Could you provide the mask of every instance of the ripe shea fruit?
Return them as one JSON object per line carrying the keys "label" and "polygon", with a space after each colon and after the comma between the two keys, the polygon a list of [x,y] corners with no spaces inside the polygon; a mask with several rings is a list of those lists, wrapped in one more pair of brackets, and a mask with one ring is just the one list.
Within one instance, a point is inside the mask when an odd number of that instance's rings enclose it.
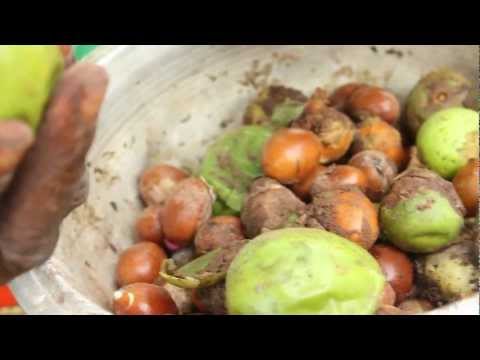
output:
{"label": "ripe shea fruit", "polygon": [[368,315],[375,313],[381,300],[387,282],[376,260],[366,251],[350,241],[323,230],[311,229],[284,229],[266,233],[249,242],[239,253],[229,268],[226,281],[226,301],[229,314],[236,315]]}
{"label": "ripe shea fruit", "polygon": [[443,249],[451,244],[458,236],[464,224],[464,217],[465,209],[454,189],[453,185],[429,170],[423,169],[415,169],[407,172],[395,182],[389,194],[383,199],[380,210],[381,227],[387,239],[403,251],[415,253],[432,253]]}
{"label": "ripe shea fruit", "polygon": [[417,146],[420,157],[426,166],[446,179],[452,179],[457,173],[462,168],[466,165],[470,159],[477,159],[479,156],[479,145],[478,141],[479,131],[479,118],[478,113],[470,109],[458,108],[452,108],[435,113],[427,120],[420,129],[417,138]]}
{"label": "ripe shea fruit", "polygon": [[253,180],[263,175],[261,162],[264,145],[271,136],[274,131],[260,126],[246,126],[227,133],[220,137],[207,151],[200,168],[200,175],[213,189],[218,198],[215,214],[227,215],[238,215],[243,207],[244,198],[248,192],[249,187]]}
{"label": "ripe shea fruit", "polygon": [[0,50],[0,119],[17,119],[27,122],[34,130],[38,127],[52,91],[64,67],[63,55],[57,45],[1,45]]}
{"label": "ripe shea fruit", "polygon": [[461,74],[450,69],[439,69],[428,74],[420,80],[409,96],[406,108],[406,124],[412,135],[415,136],[422,125],[430,116],[437,112],[448,108],[457,107],[462,107],[468,97],[472,84]]}

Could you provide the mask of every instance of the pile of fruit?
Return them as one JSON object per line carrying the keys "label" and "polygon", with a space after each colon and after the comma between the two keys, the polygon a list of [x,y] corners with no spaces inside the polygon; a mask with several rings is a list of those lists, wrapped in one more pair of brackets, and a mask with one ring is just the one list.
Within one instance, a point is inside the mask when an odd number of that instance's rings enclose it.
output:
{"label": "pile of fruit", "polygon": [[[114,294],[113,309],[119,315],[202,314],[417,314],[472,296],[478,289],[478,132],[479,120],[471,85],[460,73],[441,68],[425,76],[412,91],[404,112],[395,94],[385,89],[365,84],[348,84],[329,94],[319,87],[310,98],[294,89],[277,86],[263,89],[246,110],[243,126],[220,136],[208,150],[197,174],[189,174],[166,163],[147,169],[140,178],[139,191],[147,208],[137,221],[137,243],[120,255],[116,277],[120,289]],[[181,290],[185,296],[179,302],[175,290]]]}

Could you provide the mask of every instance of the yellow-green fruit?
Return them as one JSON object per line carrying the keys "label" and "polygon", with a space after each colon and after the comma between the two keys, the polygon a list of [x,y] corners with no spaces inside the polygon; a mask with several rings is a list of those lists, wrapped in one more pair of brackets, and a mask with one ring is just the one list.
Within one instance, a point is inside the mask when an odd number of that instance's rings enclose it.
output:
{"label": "yellow-green fruit", "polygon": [[472,110],[463,108],[452,108],[435,113],[427,120],[420,129],[417,138],[417,146],[420,157],[426,166],[446,179],[452,179],[460,169],[467,165],[469,159],[477,159],[479,155],[479,145],[478,141],[479,131],[479,118],[478,113]]}
{"label": "yellow-green fruit", "polygon": [[228,313],[234,315],[370,315],[375,313],[379,306],[386,282],[385,278],[377,262],[367,251],[350,241],[323,230],[301,228],[278,230],[266,233],[249,242],[239,253],[229,268],[226,281],[226,298]]}
{"label": "yellow-green fruit", "polygon": [[38,127],[52,91],[64,67],[64,61],[60,49],[55,45],[0,45],[0,121],[13,119],[25,121],[34,129]]}

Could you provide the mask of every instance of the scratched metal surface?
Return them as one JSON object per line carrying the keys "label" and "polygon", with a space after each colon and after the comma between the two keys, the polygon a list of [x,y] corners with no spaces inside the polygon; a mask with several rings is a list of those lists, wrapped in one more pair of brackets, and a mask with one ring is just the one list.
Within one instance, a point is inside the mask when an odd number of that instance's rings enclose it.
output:
{"label": "scratched metal surface", "polygon": [[[96,142],[89,156],[90,195],[86,204],[74,212],[63,224],[60,243],[52,259],[45,265],[17,279],[12,285],[21,306],[30,314],[110,314],[110,299],[115,287],[113,275],[118,254],[133,242],[133,222],[141,208],[136,189],[137,176],[148,163],[160,161],[195,169],[206,147],[225,127],[234,126],[240,122],[244,108],[259,86],[279,82],[311,93],[319,84],[330,90],[337,86],[350,81],[365,81],[390,88],[404,101],[408,93],[423,74],[439,66],[449,66],[462,72],[472,79],[478,79],[478,46],[369,46],[295,46],[287,45],[265,46],[157,46],[140,45],[136,46],[101,46],[87,58],[105,65],[112,78],[109,94],[101,116]],[[439,310],[433,314],[478,314],[478,296]]]}

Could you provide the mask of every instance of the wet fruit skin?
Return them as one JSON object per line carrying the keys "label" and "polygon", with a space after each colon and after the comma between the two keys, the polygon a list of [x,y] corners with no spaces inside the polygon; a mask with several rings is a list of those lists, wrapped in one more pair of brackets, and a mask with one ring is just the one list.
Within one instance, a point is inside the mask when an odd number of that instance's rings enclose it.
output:
{"label": "wet fruit skin", "polygon": [[229,314],[234,315],[331,315],[374,314],[382,297],[386,282],[380,268],[374,258],[360,247],[347,240],[328,232],[314,229],[285,229],[266,233],[249,242],[241,251],[230,266],[226,281],[226,301]]}
{"label": "wet fruit skin", "polygon": [[263,168],[265,175],[277,180],[282,184],[291,185],[302,181],[314,170],[318,163],[321,153],[321,145],[317,136],[311,132],[299,129],[282,129],[274,134],[265,146],[263,154]]}
{"label": "wet fruit skin", "polygon": [[199,230],[195,239],[195,246],[197,255],[202,255],[235,241],[244,239],[241,222],[240,218],[231,216],[221,216],[212,218],[204,225]]}
{"label": "wet fruit skin", "polygon": [[479,153],[479,145],[478,141],[479,131],[479,120],[478,113],[472,110],[460,108],[452,108],[435,113],[423,125],[418,133],[417,140],[417,147],[419,152],[419,156],[426,166],[446,179],[451,179],[456,176],[457,172],[467,164],[470,159],[478,159]]}
{"label": "wet fruit skin", "polygon": [[391,246],[385,245],[375,245],[370,251],[372,255],[376,258],[385,274],[387,280],[390,284],[395,292],[398,301],[401,302],[410,294],[413,288],[414,274],[414,266],[412,261],[401,251]]}
{"label": "wet fruit skin", "polygon": [[461,169],[453,180],[453,184],[464,205],[467,208],[467,217],[474,217],[478,214],[479,204],[479,160],[475,159],[471,159],[465,167]]}
{"label": "wet fruit skin", "polygon": [[159,275],[163,261],[167,259],[165,252],[156,244],[149,242],[143,242],[134,245],[122,253],[118,262],[116,272],[117,283],[122,287],[128,285],[136,283],[148,283],[153,284],[157,279]]}
{"label": "wet fruit skin", "polygon": [[144,241],[151,242],[161,245],[163,237],[163,233],[161,221],[163,214],[163,207],[159,206],[152,206],[146,209],[145,209],[137,221],[136,226],[137,237],[138,241]]}
{"label": "wet fruit skin", "polygon": [[415,137],[418,131],[425,121],[436,112],[454,107],[462,107],[467,99],[471,88],[471,84],[464,76],[457,72],[450,69],[439,69],[428,74],[423,78],[419,82],[412,91],[407,101],[406,112],[406,123],[411,135]]}
{"label": "wet fruit skin", "polygon": [[357,83],[350,83],[336,89],[334,93],[330,96],[330,105],[340,111],[344,111],[348,109],[347,108],[350,99],[353,93],[360,88],[368,85]]}
{"label": "wet fruit skin", "polygon": [[194,178],[189,178],[179,183],[174,192],[167,200],[165,204],[164,215],[162,220],[162,224],[165,237],[171,243],[181,247],[185,247],[192,243],[197,232],[201,225],[211,216],[213,203],[214,199],[208,186],[202,180]]}
{"label": "wet fruit skin", "polygon": [[325,191],[336,189],[343,189],[356,188],[365,193],[367,188],[368,182],[367,177],[363,171],[352,166],[344,165],[333,165],[318,175],[314,180],[311,189],[312,197]]}
{"label": "wet fruit skin", "polygon": [[147,205],[163,205],[168,197],[173,191],[177,184],[188,177],[187,173],[175,167],[166,164],[162,164],[148,169],[143,173],[140,179],[139,184],[140,193],[143,200]]}
{"label": "wet fruit skin", "polygon": [[137,283],[126,286],[114,293],[113,308],[115,314],[123,316],[154,315],[178,315],[178,308],[168,292],[162,287],[155,285],[143,283]]}
{"label": "wet fruit skin", "polygon": [[363,193],[358,190],[352,190],[336,189],[319,193],[314,199],[308,210],[309,215],[317,220],[325,229],[348,239],[366,249],[370,249],[378,239],[380,233],[377,209]]}
{"label": "wet fruit skin", "polygon": [[363,86],[355,90],[349,98],[347,108],[348,113],[358,120],[363,120],[370,117],[375,116],[380,118],[384,121],[391,125],[396,124],[400,116],[400,103],[393,93],[381,88],[370,86]]}
{"label": "wet fruit skin", "polygon": [[0,95],[0,120],[15,119],[26,121],[34,131],[38,127],[51,94],[64,68],[64,62],[62,53],[57,45],[1,45],[0,50]]}
{"label": "wet fruit skin", "polygon": [[352,157],[349,162],[349,165],[357,168],[363,171],[367,178],[367,185],[366,194],[372,202],[380,202],[383,197],[388,191],[398,173],[397,167],[394,162],[389,159],[383,152],[368,150],[359,153]]}
{"label": "wet fruit skin", "polygon": [[464,209],[460,199],[454,190],[453,185],[427,169],[416,169],[409,171],[396,181],[388,195],[383,199],[380,211],[380,218],[383,232],[388,240],[403,251],[415,253],[430,253],[441,250],[453,242],[459,234],[464,224]]}

